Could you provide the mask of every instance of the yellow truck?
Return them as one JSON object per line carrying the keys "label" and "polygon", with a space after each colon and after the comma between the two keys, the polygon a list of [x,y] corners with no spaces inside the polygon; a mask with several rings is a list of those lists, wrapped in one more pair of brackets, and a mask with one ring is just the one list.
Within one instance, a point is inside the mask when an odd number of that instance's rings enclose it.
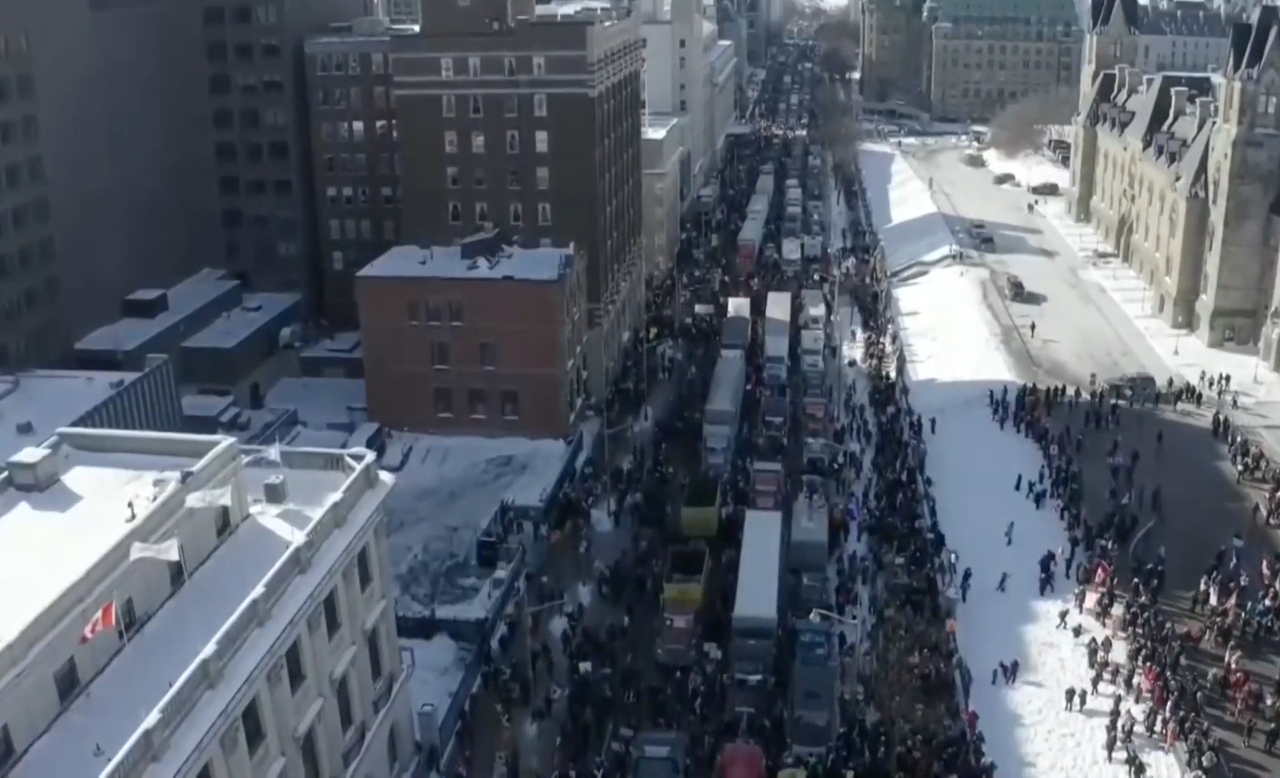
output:
{"label": "yellow truck", "polygon": [[685,486],[680,513],[679,532],[682,537],[690,539],[702,539],[714,537],[718,530],[720,507],[720,486],[719,479],[711,475],[704,474],[694,478]]}
{"label": "yellow truck", "polygon": [[709,565],[709,554],[702,544],[685,544],[672,547],[668,552],[663,587],[663,625],[659,638],[656,654],[658,663],[669,666],[685,666],[696,660],[699,628],[699,616],[703,601],[705,584]]}

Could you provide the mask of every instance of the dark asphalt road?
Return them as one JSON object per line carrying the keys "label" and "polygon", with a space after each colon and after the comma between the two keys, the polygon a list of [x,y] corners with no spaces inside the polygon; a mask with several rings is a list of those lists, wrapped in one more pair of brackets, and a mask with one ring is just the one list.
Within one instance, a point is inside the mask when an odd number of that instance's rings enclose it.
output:
{"label": "dark asphalt road", "polygon": [[[1157,483],[1163,494],[1165,517],[1155,523],[1141,546],[1152,551],[1163,546],[1166,556],[1167,583],[1164,602],[1169,613],[1184,621],[1188,601],[1216,550],[1230,544],[1233,533],[1242,532],[1246,539],[1246,555],[1254,575],[1262,555],[1276,548],[1276,533],[1252,526],[1250,508],[1256,496],[1248,486],[1237,486],[1224,443],[1213,440],[1210,431],[1211,408],[1189,410],[1182,404],[1175,413],[1164,398],[1161,409],[1123,408],[1119,432],[1123,451],[1137,446],[1141,456],[1137,481],[1146,486],[1147,495]],[[1261,722],[1252,749],[1239,746],[1242,723],[1233,721],[1220,699],[1212,708],[1211,722],[1225,747],[1221,751],[1233,777],[1258,778],[1280,776],[1280,759],[1257,748],[1266,722]],[[1004,302],[993,293],[988,295],[988,304],[1000,328],[1005,347],[1022,381],[1045,383],[1069,380],[1044,369],[1034,357],[1035,342],[1025,342],[1002,307]],[[1086,515],[1096,516],[1106,509],[1108,476],[1105,452],[1114,433],[1096,432],[1085,438]],[[1275,647],[1246,646],[1245,668],[1268,684],[1276,676],[1277,658]],[[1193,653],[1193,664],[1199,667],[1221,666],[1221,651],[1205,648]],[[1082,411],[1077,409],[1072,428],[1079,428]],[[1148,505],[1142,524],[1154,519]],[[1165,439],[1158,450],[1155,440],[1161,430]]]}

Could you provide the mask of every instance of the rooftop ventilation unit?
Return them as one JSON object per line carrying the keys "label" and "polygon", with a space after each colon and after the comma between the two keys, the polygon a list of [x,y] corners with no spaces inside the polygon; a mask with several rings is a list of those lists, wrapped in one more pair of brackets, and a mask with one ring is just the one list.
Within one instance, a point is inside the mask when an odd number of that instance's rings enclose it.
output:
{"label": "rooftop ventilation unit", "polygon": [[13,487],[21,492],[43,492],[58,482],[60,478],[60,474],[56,457],[53,451],[45,448],[27,447],[13,455],[7,460],[6,465]]}
{"label": "rooftop ventilation unit", "polygon": [[263,486],[264,494],[264,501],[269,504],[278,505],[285,505],[288,501],[288,494],[287,481],[283,475],[278,473],[272,475],[265,479]]}

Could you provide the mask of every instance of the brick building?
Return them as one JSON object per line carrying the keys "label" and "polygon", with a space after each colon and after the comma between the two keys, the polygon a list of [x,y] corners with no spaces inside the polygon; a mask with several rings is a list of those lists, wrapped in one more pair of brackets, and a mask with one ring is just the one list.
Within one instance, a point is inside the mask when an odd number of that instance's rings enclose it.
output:
{"label": "brick building", "polygon": [[424,432],[502,436],[559,437],[569,434],[586,393],[585,345],[587,333],[586,260],[576,248],[512,248],[496,232],[474,237],[454,246],[423,248],[402,245],[391,249],[357,273],[355,289],[360,315],[370,417],[392,428]]}

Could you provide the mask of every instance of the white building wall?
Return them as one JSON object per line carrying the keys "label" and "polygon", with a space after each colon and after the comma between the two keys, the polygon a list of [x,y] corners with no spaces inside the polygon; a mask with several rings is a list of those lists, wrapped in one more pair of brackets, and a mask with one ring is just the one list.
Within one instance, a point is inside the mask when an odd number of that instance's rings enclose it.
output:
{"label": "white building wall", "polygon": [[677,113],[674,94],[677,90],[672,51],[673,39],[671,33],[671,24],[664,22],[646,22],[641,26],[645,40],[645,108],[652,113]]}
{"label": "white building wall", "polygon": [[714,146],[709,105],[711,88],[707,67],[707,38],[715,39],[715,24],[704,24],[698,0],[672,0],[669,21],[646,19],[642,27],[646,43],[646,107],[650,112],[680,115],[688,118],[694,193],[714,171],[714,165],[707,164]]}
{"label": "white building wall", "polygon": [[1154,74],[1167,71],[1178,72],[1207,72],[1214,68],[1221,73],[1225,68],[1229,41],[1225,38],[1210,38],[1161,35],[1156,36],[1139,36],[1136,67],[1145,74]]}

